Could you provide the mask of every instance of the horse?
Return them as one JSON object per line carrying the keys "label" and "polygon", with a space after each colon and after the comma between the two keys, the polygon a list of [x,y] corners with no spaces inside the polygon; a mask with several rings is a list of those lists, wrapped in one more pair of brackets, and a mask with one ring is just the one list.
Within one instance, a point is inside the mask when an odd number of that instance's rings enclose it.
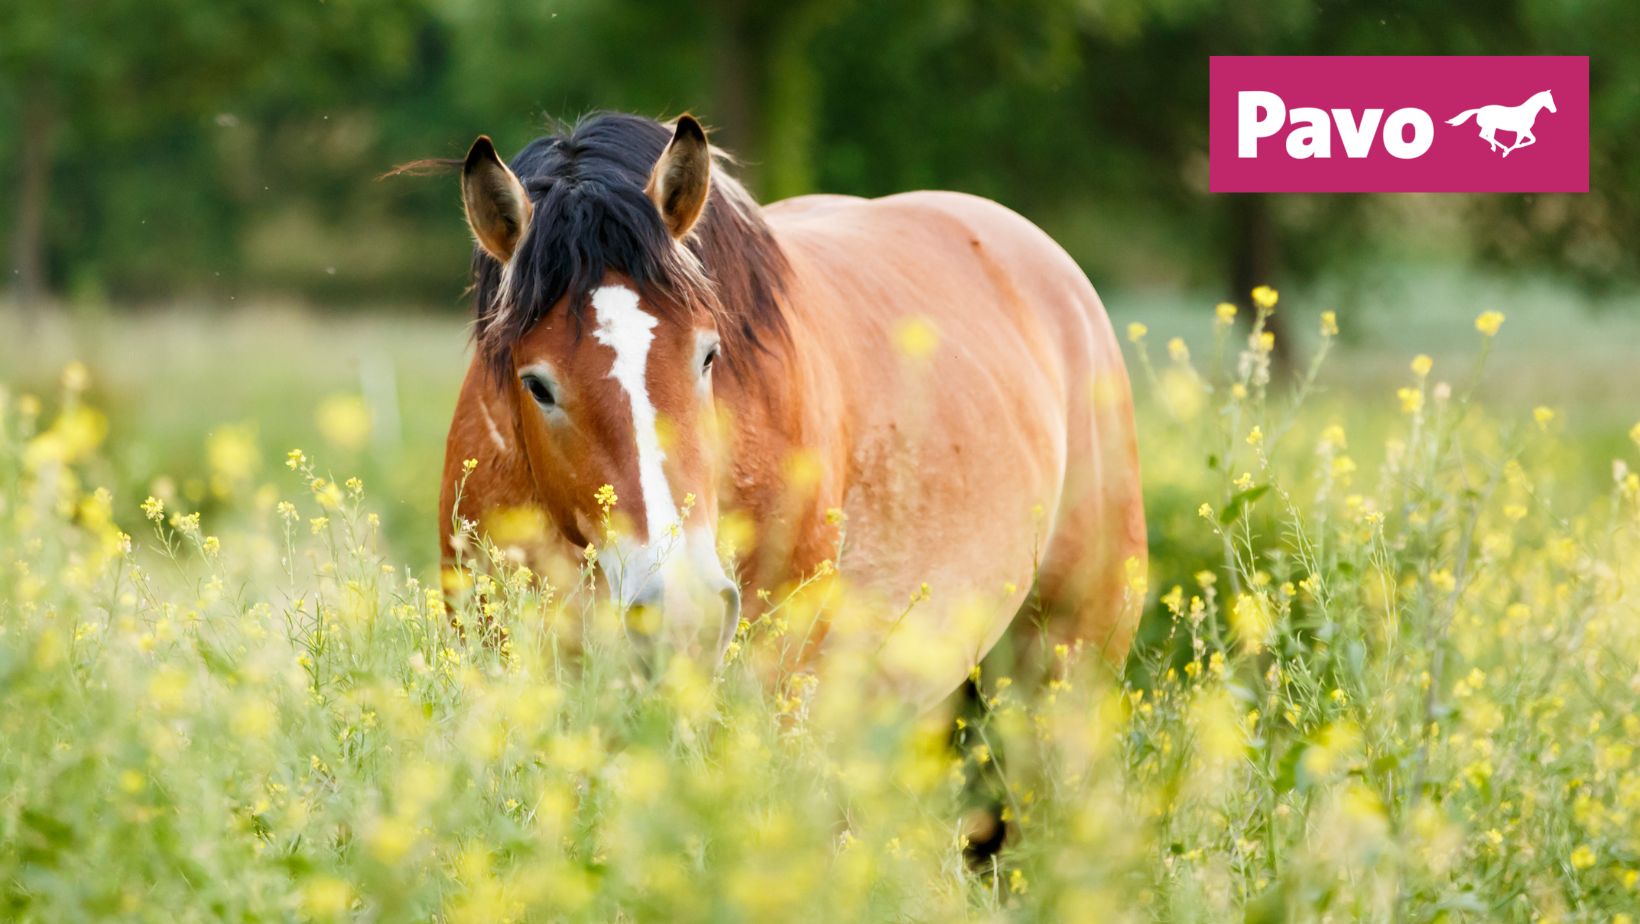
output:
{"label": "horse", "polygon": [[[1538,113],[1545,108],[1551,113],[1557,112],[1550,90],[1544,90],[1533,95],[1524,103],[1514,107],[1493,105],[1467,110],[1447,121],[1447,125],[1458,126],[1464,123],[1471,115],[1475,115],[1480,137],[1488,143],[1491,151],[1502,149],[1502,156],[1506,158],[1512,151],[1536,142],[1532,131]],[[1507,147],[1496,140],[1495,133],[1501,129],[1515,133],[1515,142]]]}
{"label": "horse", "polygon": [[[1082,639],[1119,665],[1134,635],[1138,611],[1131,588],[1146,566],[1146,541],[1130,383],[1103,304],[1077,263],[1044,232],[1001,204],[958,192],[918,191],[873,199],[810,194],[759,208],[693,116],[668,122],[604,112],[531,142],[504,164],[488,136],[479,136],[460,165],[461,200],[473,240],[474,349],[449,429],[441,490],[441,551],[447,565],[460,554],[462,522],[532,524],[512,540],[527,558],[573,557],[613,534],[596,558],[611,605],[658,631],[720,659],[741,619],[756,620],[781,593],[830,568],[878,608],[843,631],[837,618],[812,626],[800,660],[818,665],[847,647],[875,655],[886,681],[925,708],[959,687],[1020,611],[1032,609],[1055,639]],[[720,522],[752,535],[728,568],[719,553]]]}

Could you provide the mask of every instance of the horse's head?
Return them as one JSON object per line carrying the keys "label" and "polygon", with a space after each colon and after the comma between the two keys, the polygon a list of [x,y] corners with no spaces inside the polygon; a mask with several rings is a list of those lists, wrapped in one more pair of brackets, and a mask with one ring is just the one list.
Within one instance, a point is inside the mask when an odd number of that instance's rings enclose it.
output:
{"label": "horse's head", "polygon": [[1550,113],[1555,113],[1557,112],[1551,91],[1546,90],[1542,92],[1543,103]]}
{"label": "horse's head", "polygon": [[516,432],[535,482],[535,492],[556,528],[570,544],[602,544],[598,562],[613,601],[626,613],[629,631],[647,641],[665,624],[671,635],[701,641],[700,629],[712,630],[721,651],[739,617],[739,593],[715,551],[720,455],[712,380],[722,347],[713,297],[684,241],[702,214],[711,186],[711,155],[700,123],[684,115],[668,140],[653,123],[637,135],[640,150],[620,153],[531,145],[508,168],[485,137],[475,143],[462,168],[462,189],[467,218],[479,246],[479,298],[492,291],[492,305],[480,305],[478,341],[517,414]]}

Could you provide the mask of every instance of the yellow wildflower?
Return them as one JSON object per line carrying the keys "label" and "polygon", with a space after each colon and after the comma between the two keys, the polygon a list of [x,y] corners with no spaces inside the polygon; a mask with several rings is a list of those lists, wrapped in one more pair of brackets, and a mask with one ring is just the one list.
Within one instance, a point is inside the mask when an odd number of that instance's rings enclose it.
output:
{"label": "yellow wildflower", "polygon": [[895,332],[896,346],[901,353],[911,359],[924,359],[933,353],[939,344],[940,333],[931,320],[919,316],[902,320]]}

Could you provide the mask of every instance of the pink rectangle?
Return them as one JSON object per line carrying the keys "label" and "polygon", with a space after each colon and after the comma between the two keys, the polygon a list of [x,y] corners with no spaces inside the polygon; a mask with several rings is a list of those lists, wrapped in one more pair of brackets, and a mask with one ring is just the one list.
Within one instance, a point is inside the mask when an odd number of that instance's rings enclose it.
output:
{"label": "pink rectangle", "polygon": [[1210,59],[1210,189],[1214,192],[1587,192],[1589,188],[1589,59],[1585,56],[1268,56],[1246,57],[1215,56]]}

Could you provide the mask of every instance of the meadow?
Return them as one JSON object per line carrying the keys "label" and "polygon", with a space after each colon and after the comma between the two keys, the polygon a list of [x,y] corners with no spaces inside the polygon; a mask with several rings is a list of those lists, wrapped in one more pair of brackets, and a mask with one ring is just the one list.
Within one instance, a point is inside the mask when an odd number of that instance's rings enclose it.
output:
{"label": "meadow", "polygon": [[[720,676],[675,658],[650,679],[635,671],[614,619],[592,591],[596,559],[551,582],[504,558],[471,561],[457,609],[447,612],[435,558],[434,503],[445,428],[464,364],[465,328],[456,313],[332,317],[279,306],[0,316],[0,918],[7,920],[440,920],[1626,921],[1640,903],[1640,672],[1640,434],[1633,311],[1575,312],[1557,289],[1432,281],[1334,313],[1324,292],[1262,293],[1238,306],[1176,296],[1109,295],[1138,397],[1152,561],[1129,581],[1146,620],[1132,659],[1117,673],[1079,645],[1006,652],[974,672],[981,700],[959,725],[767,666],[815,617],[847,609],[847,573],[817,575],[739,637]],[[978,867],[963,859],[967,810],[994,798],[1010,830],[1007,848]],[[1263,320],[1275,311],[1305,346],[1295,376],[1272,378]]]}

